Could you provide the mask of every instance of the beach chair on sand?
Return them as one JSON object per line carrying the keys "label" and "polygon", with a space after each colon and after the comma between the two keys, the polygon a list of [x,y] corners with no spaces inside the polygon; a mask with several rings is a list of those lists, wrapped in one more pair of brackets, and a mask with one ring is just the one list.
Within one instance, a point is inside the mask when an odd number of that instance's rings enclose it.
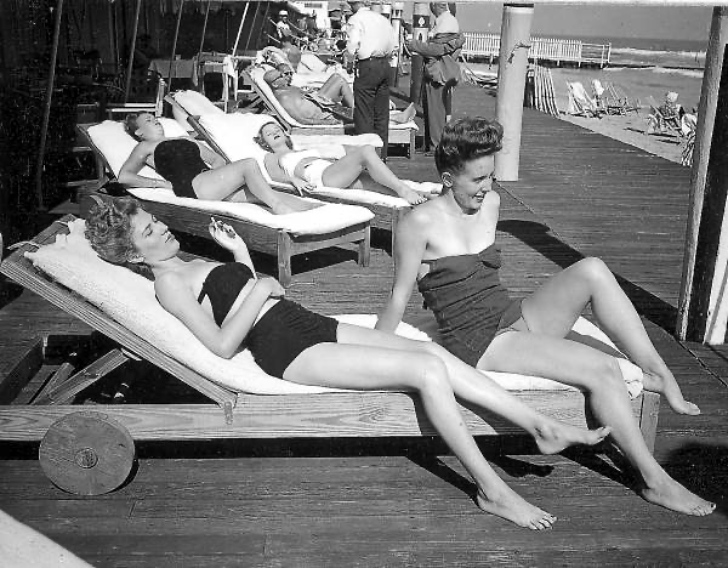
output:
{"label": "beach chair on sand", "polygon": [[[306,211],[284,215],[275,215],[259,204],[203,200],[177,197],[171,190],[156,188],[127,188],[128,192],[142,202],[145,208],[172,228],[186,233],[210,238],[208,228],[211,214],[232,225],[253,250],[273,255],[278,259],[278,279],[286,287],[291,281],[291,256],[344,244],[357,244],[359,264],[368,265],[370,250],[370,224],[373,214],[366,208],[348,205],[328,204]],[[99,189],[103,182],[117,177],[121,167],[137,143],[124,130],[122,122],[106,121],[99,124],[82,124],[78,126],[99,160]],[[181,136],[187,134],[174,120],[161,118],[167,136]],[[145,167],[140,174],[146,177],[162,179],[154,170]]]}
{"label": "beach chair on sand", "polygon": [[[337,391],[287,382],[265,375],[246,350],[229,359],[219,358],[206,349],[179,320],[164,310],[156,301],[152,282],[124,268],[100,261],[83,236],[84,221],[67,216],[19,247],[0,264],[1,273],[92,327],[115,343],[107,354],[79,371],[65,361],[49,379],[41,340],[35,344],[0,383],[0,441],[40,442],[40,465],[55,484],[70,492],[93,495],[112,491],[128,480],[134,462],[134,441],[287,438],[429,436],[436,433],[422,411],[420,400],[408,393]],[[180,404],[171,399],[163,404],[100,404],[89,407],[73,403],[87,389],[123,365],[135,376],[143,372],[142,358],[204,395],[204,402]],[[545,414],[571,424],[585,426],[584,397],[579,390],[541,379],[510,374],[488,373],[495,380],[512,389],[526,403]],[[634,391],[633,411],[649,447],[653,449],[660,397]],[[475,435],[495,435],[523,433],[517,428],[489,413],[463,408],[464,419]],[[580,318],[575,330],[601,340],[605,338],[597,328]],[[340,316],[344,320],[373,326],[376,315]],[[404,324],[398,331],[413,338],[428,339],[421,330]]]}
{"label": "beach chair on sand", "polygon": [[678,111],[680,107],[678,106],[674,111],[668,112],[657,104],[654,98],[650,96],[648,101],[650,112],[647,118],[645,130],[645,134],[649,134],[672,135],[681,137],[687,133],[683,130],[682,121],[682,117]]}
{"label": "beach chair on sand", "polygon": [[[266,71],[261,65],[245,70],[247,77],[260,101],[266,107],[266,112],[275,116],[287,130],[293,134],[315,135],[326,134],[342,134],[353,133],[353,124],[341,125],[305,125],[293,118],[280,103],[268,84],[262,79]],[[388,146],[404,145],[406,149],[406,154],[409,159],[414,153],[416,132],[420,129],[414,120],[401,124],[389,123]]]}
{"label": "beach chair on sand", "polygon": [[[250,158],[256,159],[267,181],[275,188],[293,192],[292,185],[275,183],[267,173],[264,161],[266,152],[255,143],[253,138],[264,124],[275,119],[271,115],[243,113],[224,114],[195,91],[178,91],[167,96],[166,100],[172,106],[175,117],[191,126],[203,140],[228,161]],[[397,196],[361,189],[319,188],[310,193],[313,197],[330,202],[365,206],[375,214],[372,226],[389,230],[395,235],[397,222],[411,207],[407,201]],[[296,148],[320,150],[322,156],[335,159],[345,155],[344,145],[369,144],[381,144],[380,137],[370,134],[355,136],[334,135],[308,136],[291,134]],[[439,189],[439,184],[408,182],[414,189],[429,193]]]}
{"label": "beach chair on sand", "polygon": [[641,104],[640,100],[629,95],[623,88],[616,84],[609,82],[606,86],[606,105],[608,114],[623,115],[633,112],[639,113]]}
{"label": "beach chair on sand", "polygon": [[569,96],[567,114],[578,116],[591,117],[600,117],[603,113],[597,105],[595,100],[590,97],[586,91],[582,83],[578,81],[572,82],[566,82]]}

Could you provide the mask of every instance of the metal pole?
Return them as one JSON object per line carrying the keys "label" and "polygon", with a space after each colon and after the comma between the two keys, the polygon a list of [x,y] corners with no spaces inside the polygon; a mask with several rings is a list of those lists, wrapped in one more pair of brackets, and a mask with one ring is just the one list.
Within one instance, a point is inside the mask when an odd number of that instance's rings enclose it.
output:
{"label": "metal pole", "polygon": [[236,55],[245,20],[246,20],[247,13],[250,5],[250,1],[248,1],[244,9],[241,19],[238,31],[234,45],[232,51],[232,56]]}
{"label": "metal pole", "polygon": [[[430,15],[429,4],[424,2],[415,2],[413,9],[413,39],[427,42],[430,24]],[[411,57],[410,86],[410,101],[418,105],[422,103],[422,98],[423,58],[420,54],[413,53]]]}
{"label": "metal pole", "polygon": [[208,22],[210,8],[212,0],[208,0],[207,2],[205,15],[202,32],[199,50],[198,51],[198,57],[203,51],[206,29]]}
{"label": "metal pole", "polygon": [[137,0],[135,13],[135,17],[133,25],[132,38],[130,49],[130,55],[127,70],[123,101],[125,105],[128,101],[129,90],[130,91],[135,51],[141,7],[141,0]]}
{"label": "metal pole", "polygon": [[183,8],[185,0],[181,0],[177,17],[175,31],[173,39],[172,50],[170,58],[169,67],[169,84],[171,89],[172,79],[172,71],[175,59],[175,55],[178,38],[182,15]]}
{"label": "metal pole", "polygon": [[255,25],[258,15],[260,3],[256,2],[255,5],[255,11],[253,15],[252,23],[251,28],[251,32],[247,35],[244,51],[248,50],[250,42],[252,38],[253,30],[255,30]]}
{"label": "metal pole", "polygon": [[39,210],[45,210],[42,181],[45,149],[47,138],[52,100],[59,41],[63,6],[63,0],[57,0],[55,11],[54,32],[50,60],[49,71],[44,106],[44,112],[42,120],[40,142],[36,167],[35,185],[36,187],[36,196]]}

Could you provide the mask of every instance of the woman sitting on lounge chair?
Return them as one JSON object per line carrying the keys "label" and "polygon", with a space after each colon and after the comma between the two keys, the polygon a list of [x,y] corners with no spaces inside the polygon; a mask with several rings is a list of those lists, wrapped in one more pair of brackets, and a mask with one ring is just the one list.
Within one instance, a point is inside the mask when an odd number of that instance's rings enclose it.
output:
{"label": "woman sitting on lounge chair", "polygon": [[[310,209],[315,206],[296,197],[275,191],[266,181],[255,160],[247,159],[227,164],[223,158],[206,147],[189,137],[167,138],[159,121],[150,113],[128,114],[125,121],[125,129],[139,142],[121,168],[118,179],[121,184],[133,187],[164,187],[173,190],[176,196],[208,200],[249,201],[245,188],[260,202],[268,206],[277,215]],[[166,180],[161,180],[140,176],[139,173],[146,164],[152,167]]]}
{"label": "woman sitting on lounge chair", "polygon": [[[415,283],[436,316],[445,348],[478,369],[541,376],[586,390],[595,419],[612,428],[612,439],[641,477],[640,495],[646,500],[684,514],[700,516],[713,512],[715,505],[695,495],[669,476],[652,456],[633,417],[623,375],[641,378],[645,389],[662,394],[675,412],[692,415],[700,413],[698,407],[684,399],[676,380],[652,344],[635,309],[606,265],[596,257],[582,260],[548,280],[524,301],[511,301],[499,278],[500,256],[495,240],[501,198],[493,189],[494,155],[501,147],[503,129],[499,123],[483,118],[464,118],[446,126],[434,157],[443,182],[443,195],[414,210],[400,222],[395,241],[395,279],[390,299],[375,327],[387,331],[394,330],[400,322]],[[598,321],[639,366],[572,340],[566,336],[588,303]]]}
{"label": "woman sitting on lounge chair", "polygon": [[164,224],[145,211],[131,198],[118,198],[107,202],[98,200],[87,217],[86,236],[100,257],[115,264],[143,268],[153,275],[156,295],[161,305],[180,320],[210,350],[221,357],[230,358],[244,345],[249,349],[259,366],[268,374],[296,383],[340,388],[372,390],[400,389],[417,391],[430,420],[476,482],[478,505],[484,510],[532,529],[548,529],[556,518],[523,500],[493,472],[467,429],[456,403],[456,396],[504,416],[533,435],[542,453],[554,453],[574,444],[596,444],[609,434],[609,429],[585,430],[565,425],[537,413],[482,374],[457,359],[434,343],[411,340],[388,333],[343,323],[309,311],[284,297],[285,291],[274,278],[257,276],[246,245],[231,227],[213,220],[209,228],[212,237],[233,255],[235,262],[221,263],[196,260],[187,262],[178,257],[179,243]]}
{"label": "woman sitting on lounge chair", "polygon": [[291,138],[277,122],[269,122],[262,127],[254,140],[269,153],[265,156],[264,163],[269,174],[274,181],[282,183],[291,183],[300,193],[322,187],[352,188],[372,190],[381,193],[395,193],[413,205],[421,203],[428,199],[428,195],[414,190],[395,175],[379,157],[372,146],[367,145],[349,149],[345,156],[337,160],[320,158],[320,153],[314,150],[295,151]]}

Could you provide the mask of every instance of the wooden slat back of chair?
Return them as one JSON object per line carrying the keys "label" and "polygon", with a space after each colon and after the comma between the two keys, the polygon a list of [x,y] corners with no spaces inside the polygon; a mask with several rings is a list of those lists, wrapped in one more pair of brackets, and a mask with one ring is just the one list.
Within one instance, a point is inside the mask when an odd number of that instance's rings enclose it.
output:
{"label": "wooden slat back of chair", "polygon": [[105,180],[104,173],[110,179],[116,179],[116,175],[103,153],[95,144],[88,131],[92,127],[97,125],[94,123],[82,123],[76,125],[77,129],[85,139],[89,147],[91,147],[95,156],[97,172],[97,178],[100,182]]}
{"label": "wooden slat back of chair", "polygon": [[[148,342],[130,331],[78,294],[55,282],[39,270],[24,256],[25,252],[35,250],[31,243],[21,246],[0,264],[0,272],[35,293],[117,342],[131,352],[149,361],[178,378],[194,389],[208,397],[224,408],[235,407],[238,395],[216,384],[164,353]],[[75,218],[71,215],[67,215],[39,234],[32,242],[41,245],[54,242],[57,234],[68,232],[65,224]]]}

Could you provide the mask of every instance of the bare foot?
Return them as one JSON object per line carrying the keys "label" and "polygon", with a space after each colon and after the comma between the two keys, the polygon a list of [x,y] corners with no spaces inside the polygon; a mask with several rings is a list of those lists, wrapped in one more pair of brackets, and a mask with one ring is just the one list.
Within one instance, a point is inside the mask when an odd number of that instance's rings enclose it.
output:
{"label": "bare foot", "polygon": [[536,428],[535,439],[540,451],[544,454],[554,454],[574,445],[594,445],[599,443],[605,439],[611,432],[611,427],[606,426],[598,428],[594,430],[587,430],[555,422],[551,423],[539,424]]}
{"label": "bare foot", "polygon": [[640,495],[647,501],[677,512],[695,516],[705,516],[710,514],[715,510],[716,504],[703,499],[693,493],[676,481],[668,476],[664,480],[651,486],[646,486],[640,490]]}
{"label": "bare foot", "polygon": [[506,487],[504,492],[500,495],[489,497],[479,488],[477,492],[476,501],[480,509],[510,521],[522,527],[534,530],[542,530],[551,528],[556,521],[556,517],[530,504],[511,489]]}
{"label": "bare foot", "polygon": [[660,375],[644,372],[643,377],[643,385],[646,390],[659,393],[664,396],[667,402],[675,413],[695,416],[700,414],[700,410],[698,406],[691,402],[685,400],[679,387],[673,375],[667,371],[667,374]]}

